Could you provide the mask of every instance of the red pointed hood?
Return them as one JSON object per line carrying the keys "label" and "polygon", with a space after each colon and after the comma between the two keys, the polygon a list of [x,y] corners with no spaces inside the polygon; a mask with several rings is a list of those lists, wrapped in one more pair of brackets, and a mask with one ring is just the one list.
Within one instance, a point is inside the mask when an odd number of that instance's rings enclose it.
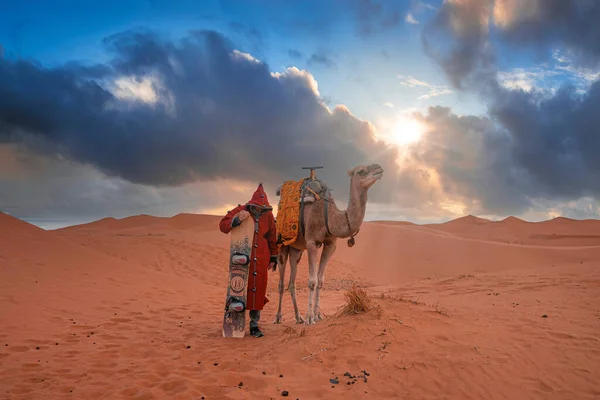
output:
{"label": "red pointed hood", "polygon": [[259,184],[250,201],[246,203],[247,207],[249,205],[255,205],[261,207],[265,209],[272,209],[271,205],[269,204],[267,196],[263,188],[262,183],[259,183]]}

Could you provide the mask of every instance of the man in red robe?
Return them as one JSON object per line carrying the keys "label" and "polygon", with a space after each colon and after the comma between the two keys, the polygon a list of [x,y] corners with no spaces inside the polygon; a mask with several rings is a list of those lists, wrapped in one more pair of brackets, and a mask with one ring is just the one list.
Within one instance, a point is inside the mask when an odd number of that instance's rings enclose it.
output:
{"label": "man in red robe", "polygon": [[[247,299],[245,308],[250,311],[250,334],[255,337],[260,337],[264,336],[257,325],[260,319],[260,312],[268,301],[266,294],[268,279],[268,269],[276,271],[278,252],[275,219],[262,184],[260,182],[250,201],[231,210],[221,220],[219,225],[222,232],[227,234],[241,224],[241,221],[249,217],[253,218],[255,226],[249,270]],[[244,305],[233,301],[228,308],[232,310],[244,310]]]}

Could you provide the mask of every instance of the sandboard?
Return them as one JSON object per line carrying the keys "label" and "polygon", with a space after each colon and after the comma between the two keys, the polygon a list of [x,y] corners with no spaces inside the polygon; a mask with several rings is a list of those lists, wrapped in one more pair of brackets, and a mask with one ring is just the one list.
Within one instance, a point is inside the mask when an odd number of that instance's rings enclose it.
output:
{"label": "sandboard", "polygon": [[[247,288],[254,230],[254,222],[252,217],[248,216],[241,224],[230,231],[230,247],[229,270],[229,276],[223,324],[223,337],[243,338],[245,334],[246,311],[245,308],[247,297]],[[228,311],[229,301],[232,297],[244,304],[244,310],[240,312]]]}

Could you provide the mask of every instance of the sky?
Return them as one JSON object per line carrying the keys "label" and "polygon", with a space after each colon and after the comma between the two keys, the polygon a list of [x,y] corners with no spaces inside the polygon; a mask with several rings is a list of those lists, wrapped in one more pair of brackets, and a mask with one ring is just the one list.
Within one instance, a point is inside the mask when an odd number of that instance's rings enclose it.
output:
{"label": "sky", "polygon": [[259,182],[263,182],[272,205],[277,205],[276,187],[285,180],[305,178],[304,165],[323,165],[317,175],[328,183],[340,208],[348,202],[349,178],[346,172],[358,165],[377,163],[385,167],[384,177],[369,192],[366,219],[406,220],[418,223],[440,222],[470,214],[498,220],[513,215],[533,222],[559,216],[600,219],[600,23],[600,2],[592,0],[466,0],[196,1],[130,0],[126,1],[0,1],[0,173],[0,210],[48,229],[100,219],[141,214],[169,216],[184,212],[218,214],[248,200]]}

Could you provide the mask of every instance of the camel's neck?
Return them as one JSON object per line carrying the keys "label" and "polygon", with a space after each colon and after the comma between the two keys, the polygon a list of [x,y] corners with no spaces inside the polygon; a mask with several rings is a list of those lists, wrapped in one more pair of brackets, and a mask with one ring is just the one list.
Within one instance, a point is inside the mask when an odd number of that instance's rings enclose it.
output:
{"label": "camel's neck", "polygon": [[[360,190],[351,185],[349,202],[346,211],[342,211],[337,208],[335,204],[329,204],[330,210],[330,231],[332,235],[340,238],[344,238],[356,233],[361,225],[363,221],[366,209],[367,197],[367,192],[363,190]],[[351,225],[349,230],[348,221]],[[348,219],[346,219],[346,214],[347,213]]]}

